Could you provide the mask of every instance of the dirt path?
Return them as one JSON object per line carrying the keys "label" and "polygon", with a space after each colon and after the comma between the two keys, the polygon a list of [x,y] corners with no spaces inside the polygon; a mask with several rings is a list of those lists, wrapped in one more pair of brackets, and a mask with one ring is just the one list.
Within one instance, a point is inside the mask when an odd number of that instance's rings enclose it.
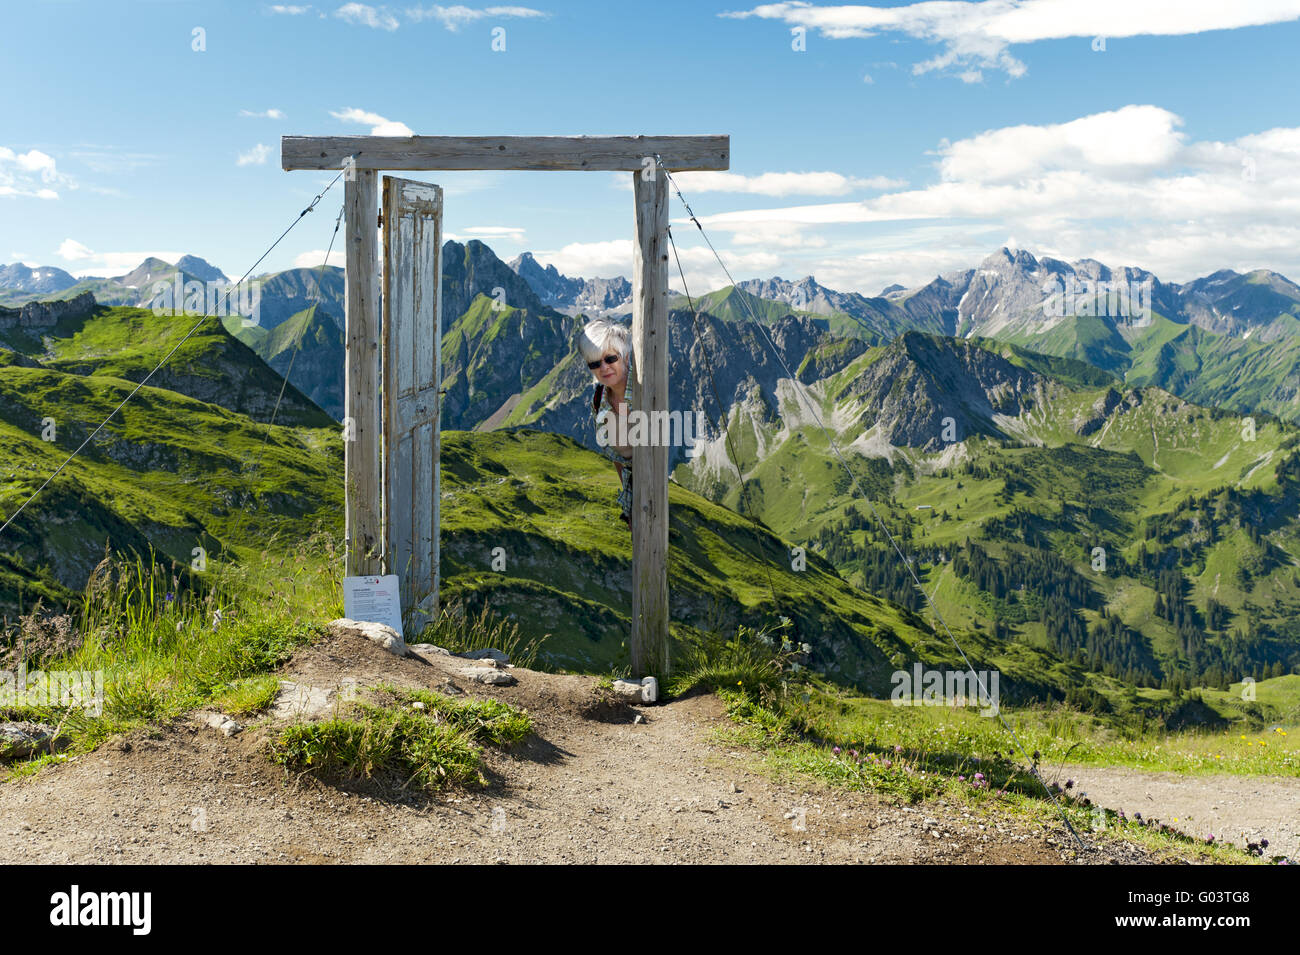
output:
{"label": "dirt path", "polygon": [[1229,842],[1239,846],[1265,838],[1270,842],[1266,855],[1283,854],[1292,859],[1300,858],[1300,778],[1223,775],[1190,776],[1169,772],[1146,771],[1121,767],[1102,767],[1064,765],[1056,779],[1073,778],[1076,788],[1104,807],[1123,811],[1130,817],[1140,812],[1144,818],[1156,818],[1192,835]]}
{"label": "dirt path", "polygon": [[[457,677],[465,661],[398,659],[366,643],[328,641],[296,654],[285,673],[302,683],[335,687],[346,675],[367,684],[381,681],[438,688],[452,682],[472,695],[493,696],[530,709],[537,734],[511,751],[487,756],[488,790],[425,797],[374,787],[349,792],[308,777],[292,778],[265,757],[269,725],[254,725],[229,739],[192,717],[150,734],[141,733],[23,780],[0,785],[0,862],[245,863],[249,862],[504,863],[551,862],[652,863],[760,862],[1057,863],[1071,858],[1060,831],[941,803],[904,808],[870,794],[834,791],[815,784],[779,784],[750,768],[751,754],[707,742],[709,731],[728,722],[716,697],[703,696],[591,718],[593,679],[514,670],[519,686],[487,688]],[[1085,862],[1151,862],[1148,853],[1128,845],[1104,843]],[[614,722],[640,713],[644,722]]]}

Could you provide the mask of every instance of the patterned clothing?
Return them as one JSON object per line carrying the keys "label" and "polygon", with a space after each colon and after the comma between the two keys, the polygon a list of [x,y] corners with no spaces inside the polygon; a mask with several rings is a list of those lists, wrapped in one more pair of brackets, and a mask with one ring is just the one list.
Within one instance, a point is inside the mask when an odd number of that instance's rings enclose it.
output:
{"label": "patterned clothing", "polygon": [[[613,441],[599,449],[611,460],[621,467],[622,488],[618,497],[618,502],[623,518],[630,523],[632,508],[632,459],[623,457]],[[598,433],[608,419],[607,433],[612,438],[617,434],[617,414],[611,402],[608,390],[603,385],[597,384],[592,403],[593,421]],[[623,399],[629,412],[634,408],[632,374],[630,369]]]}

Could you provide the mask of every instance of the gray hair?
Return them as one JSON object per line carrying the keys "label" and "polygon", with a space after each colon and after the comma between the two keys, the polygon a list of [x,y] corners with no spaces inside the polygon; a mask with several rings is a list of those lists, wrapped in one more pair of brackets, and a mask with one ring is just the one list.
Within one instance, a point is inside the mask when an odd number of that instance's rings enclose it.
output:
{"label": "gray hair", "polygon": [[578,346],[586,362],[596,361],[604,357],[611,349],[619,354],[625,361],[631,357],[632,345],[629,327],[621,323],[602,318],[588,322],[583,328],[578,338]]}

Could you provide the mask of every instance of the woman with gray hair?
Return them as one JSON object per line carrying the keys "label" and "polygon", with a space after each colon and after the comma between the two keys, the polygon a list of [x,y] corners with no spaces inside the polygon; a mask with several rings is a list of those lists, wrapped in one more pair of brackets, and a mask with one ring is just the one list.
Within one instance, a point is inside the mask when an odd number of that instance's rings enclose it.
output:
{"label": "woman with gray hair", "polygon": [[632,448],[615,443],[620,436],[626,441],[626,434],[620,434],[616,426],[617,417],[633,409],[633,395],[631,367],[633,362],[630,332],[627,326],[607,319],[596,319],[586,324],[579,335],[578,344],[581,354],[596,381],[592,402],[592,412],[598,440],[605,455],[612,460],[621,483],[621,490],[618,499],[623,519],[631,529],[632,493]]}

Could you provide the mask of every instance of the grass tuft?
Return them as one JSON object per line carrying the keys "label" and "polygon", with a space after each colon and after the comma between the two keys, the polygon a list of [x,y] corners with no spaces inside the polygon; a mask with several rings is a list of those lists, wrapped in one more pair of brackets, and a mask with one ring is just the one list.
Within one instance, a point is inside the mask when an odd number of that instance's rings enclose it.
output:
{"label": "grass tuft", "polygon": [[373,779],[400,781],[400,786],[432,792],[447,786],[473,788],[487,785],[481,770],[481,746],[507,746],[525,739],[532,731],[532,718],[525,712],[496,700],[458,700],[425,690],[401,689],[386,685],[377,688],[378,702],[353,702],[346,713],[328,721],[295,723],[281,731],[272,743],[272,759],[288,768],[312,773],[330,782],[356,782]]}

